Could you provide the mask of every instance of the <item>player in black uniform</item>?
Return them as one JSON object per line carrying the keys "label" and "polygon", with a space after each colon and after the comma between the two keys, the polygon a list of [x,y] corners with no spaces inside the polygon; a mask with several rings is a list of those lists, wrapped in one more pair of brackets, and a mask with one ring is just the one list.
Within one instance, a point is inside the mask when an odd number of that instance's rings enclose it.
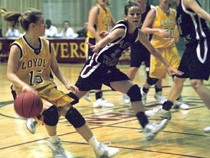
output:
{"label": "player in black uniform", "polygon": [[[170,110],[173,104],[177,97],[181,94],[184,82],[185,82],[186,78],[190,78],[190,81],[192,86],[196,92],[204,102],[208,109],[210,109],[210,90],[203,85],[203,80],[208,80],[210,73],[210,31],[205,21],[206,20],[210,21],[210,14],[203,10],[197,0],[176,0],[178,5],[177,10],[177,15],[176,19],[180,36],[184,39],[186,47],[178,69],[185,73],[182,75],[178,75],[174,78],[174,82],[170,91],[166,102],[159,109],[155,109],[153,112],[160,115],[163,118],[171,118]],[[210,127],[204,129],[205,132],[210,132]]]}
{"label": "player in black uniform", "polygon": [[79,99],[85,95],[89,90],[96,89],[103,84],[104,84],[110,87],[114,90],[127,94],[130,98],[132,105],[132,107],[142,127],[147,140],[152,140],[156,134],[164,128],[167,122],[167,118],[159,123],[149,123],[148,119],[144,113],[144,108],[142,104],[141,99],[140,89],[136,84],[135,86],[126,75],[118,69],[116,67],[119,58],[124,50],[139,40],[150,52],[152,54],[165,64],[170,75],[173,72],[180,74],[183,74],[176,70],[169,66],[169,65],[157,50],[152,46],[147,38],[143,32],[138,29],[139,24],[141,19],[141,13],[139,5],[135,3],[128,1],[124,8],[125,17],[125,21],[121,21],[115,25],[111,31],[105,38],[101,40],[95,45],[89,44],[91,49],[96,53],[88,60],[84,66],[76,83],[76,85],[79,89],[79,91],[76,95]]}
{"label": "player in black uniform", "polygon": [[[133,81],[138,70],[143,62],[145,62],[146,70],[146,74],[148,78],[149,76],[150,58],[150,54],[148,50],[144,47],[145,46],[138,41],[137,42],[131,45],[130,54],[130,67],[128,71],[128,77]],[[141,8],[141,14],[142,14],[140,23],[139,27],[140,29],[145,19],[147,14],[153,6],[148,4],[148,1],[146,0],[135,0],[135,1]],[[156,84],[159,86],[155,86],[156,91],[155,98],[160,101],[164,102],[165,99],[162,94],[161,81]],[[130,103],[129,97],[126,94],[122,94],[122,98],[125,103]]]}

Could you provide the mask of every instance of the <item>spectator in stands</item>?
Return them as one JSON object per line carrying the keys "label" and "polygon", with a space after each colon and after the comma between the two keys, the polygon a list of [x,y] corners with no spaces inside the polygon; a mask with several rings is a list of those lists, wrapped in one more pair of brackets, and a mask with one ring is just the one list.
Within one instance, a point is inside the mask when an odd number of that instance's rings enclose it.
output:
{"label": "spectator in stands", "polygon": [[78,34],[74,33],[74,31],[70,26],[70,22],[68,21],[64,21],[63,26],[64,24],[64,28],[61,32],[59,36],[62,38],[73,38],[71,39],[78,37]]}
{"label": "spectator in stands", "polygon": [[47,19],[46,22],[45,21],[47,28],[46,26],[45,32],[45,36],[48,37],[57,37],[58,33],[58,31],[56,27],[52,25],[51,20]]}
{"label": "spectator in stands", "polygon": [[20,37],[20,33],[18,29],[14,27],[10,26],[8,30],[5,35],[7,37]]}
{"label": "spectator in stands", "polygon": [[88,22],[84,22],[84,28],[81,30],[77,31],[77,33],[79,37],[85,37],[86,39],[87,35],[87,28]]}

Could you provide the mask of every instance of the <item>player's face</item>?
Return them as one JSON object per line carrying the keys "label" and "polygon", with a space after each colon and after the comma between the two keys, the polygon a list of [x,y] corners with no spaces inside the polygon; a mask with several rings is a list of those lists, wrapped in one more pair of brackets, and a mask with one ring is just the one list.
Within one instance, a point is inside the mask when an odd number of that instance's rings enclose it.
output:
{"label": "player's face", "polygon": [[125,16],[125,20],[127,20],[131,26],[136,27],[138,27],[140,23],[141,19],[141,15],[140,8],[137,6],[132,6],[134,7],[130,7],[128,10],[128,14],[129,15]]}
{"label": "player's face", "polygon": [[98,2],[101,6],[106,7],[108,0],[98,0]]}
{"label": "player's face", "polygon": [[40,16],[39,20],[35,23],[36,31],[37,31],[37,35],[42,36],[44,36],[45,32],[46,25],[44,21],[44,17],[42,16]]}
{"label": "player's face", "polygon": [[159,4],[162,5],[164,5],[169,6],[170,0],[159,0]]}

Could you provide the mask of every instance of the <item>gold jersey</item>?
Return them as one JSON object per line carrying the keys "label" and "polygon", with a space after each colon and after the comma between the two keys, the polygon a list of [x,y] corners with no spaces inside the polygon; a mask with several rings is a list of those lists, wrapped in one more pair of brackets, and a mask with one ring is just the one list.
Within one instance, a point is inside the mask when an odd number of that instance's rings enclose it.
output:
{"label": "gold jersey", "polygon": [[[34,49],[26,40],[24,36],[23,37],[18,39],[12,43],[12,45],[16,45],[20,48],[21,52],[21,57],[19,60],[18,66],[16,74],[20,79],[35,89],[40,89],[44,88],[53,83],[53,81],[51,75],[51,56],[49,46],[49,42],[43,38],[39,38],[40,42],[40,49]],[[14,85],[14,90],[20,93],[21,89],[15,86]]]}
{"label": "gold jersey", "polygon": [[[111,20],[112,18],[111,13],[109,9],[109,8],[106,7],[105,9],[98,4],[95,6],[98,6],[99,9],[99,13],[96,20],[95,27],[97,28],[95,28],[98,33],[100,33],[102,31],[110,31],[111,27],[112,29]],[[87,36],[90,38],[94,38],[90,32],[91,31],[88,31]]]}
{"label": "gold jersey", "polygon": [[[152,40],[151,41],[152,45],[156,48],[168,48],[171,41],[174,37],[174,34],[176,22],[176,11],[174,9],[170,8],[170,10],[169,14],[165,13],[159,6],[157,6],[154,8],[156,12],[156,17],[152,26],[152,28],[163,29],[161,30],[166,30],[170,33],[170,37],[168,38],[164,38],[162,34],[158,33],[154,33],[152,36]],[[170,47],[174,47],[176,45],[174,44],[175,45],[170,45]]]}

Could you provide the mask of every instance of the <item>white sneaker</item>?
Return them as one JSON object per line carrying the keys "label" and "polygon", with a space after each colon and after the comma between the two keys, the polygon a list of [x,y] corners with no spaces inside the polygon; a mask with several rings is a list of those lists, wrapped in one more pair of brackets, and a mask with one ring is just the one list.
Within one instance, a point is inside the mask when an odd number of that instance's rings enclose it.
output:
{"label": "white sneaker", "polygon": [[107,108],[114,107],[114,104],[110,103],[106,100],[103,98],[102,98],[95,100],[95,102],[93,103],[93,107],[96,108]]}
{"label": "white sneaker", "polygon": [[83,98],[90,102],[91,102],[91,98],[89,94],[89,92],[84,96],[83,97]]}
{"label": "white sneaker", "polygon": [[148,94],[143,91],[143,87],[141,87],[140,90],[140,92],[142,96],[142,103],[145,104],[146,104],[147,95]]}
{"label": "white sneaker", "polygon": [[130,99],[128,95],[126,94],[122,94],[122,99],[124,103],[129,104],[130,103]]}
{"label": "white sneaker", "polygon": [[67,156],[62,146],[60,138],[57,138],[59,139],[55,142],[53,142],[49,139],[51,138],[48,138],[47,143],[50,148],[51,149],[53,154],[53,158],[67,158]]}
{"label": "white sneaker", "polygon": [[205,128],[204,129],[205,134],[206,133],[210,133],[210,126],[209,126]]}
{"label": "white sneaker", "polygon": [[148,123],[143,130],[144,135],[145,135],[147,140],[150,141],[162,130],[166,127],[168,120],[169,119],[165,119],[160,122],[156,123]]}
{"label": "white sneaker", "polygon": [[96,158],[110,158],[116,155],[119,151],[119,150],[118,148],[108,147],[109,146],[102,143],[100,143],[98,147],[96,147],[98,148],[94,150]]}
{"label": "white sneaker", "polygon": [[163,107],[161,106],[157,107],[152,110],[149,110],[145,111],[145,115],[149,117],[160,116],[161,118],[170,120],[171,118],[171,112],[161,108]]}
{"label": "white sneaker", "polygon": [[189,108],[189,106],[183,102],[182,98],[179,99],[175,101],[173,106],[171,107],[174,109],[179,109],[179,108],[184,110],[188,110]]}
{"label": "white sneaker", "polygon": [[28,118],[26,122],[26,126],[29,132],[33,134],[35,134],[36,130],[36,127],[38,123],[39,122],[35,121],[36,120],[32,118]]}
{"label": "white sneaker", "polygon": [[158,100],[159,104],[163,104],[166,100],[162,94],[162,92],[160,91],[156,93],[155,92],[154,98]]}

